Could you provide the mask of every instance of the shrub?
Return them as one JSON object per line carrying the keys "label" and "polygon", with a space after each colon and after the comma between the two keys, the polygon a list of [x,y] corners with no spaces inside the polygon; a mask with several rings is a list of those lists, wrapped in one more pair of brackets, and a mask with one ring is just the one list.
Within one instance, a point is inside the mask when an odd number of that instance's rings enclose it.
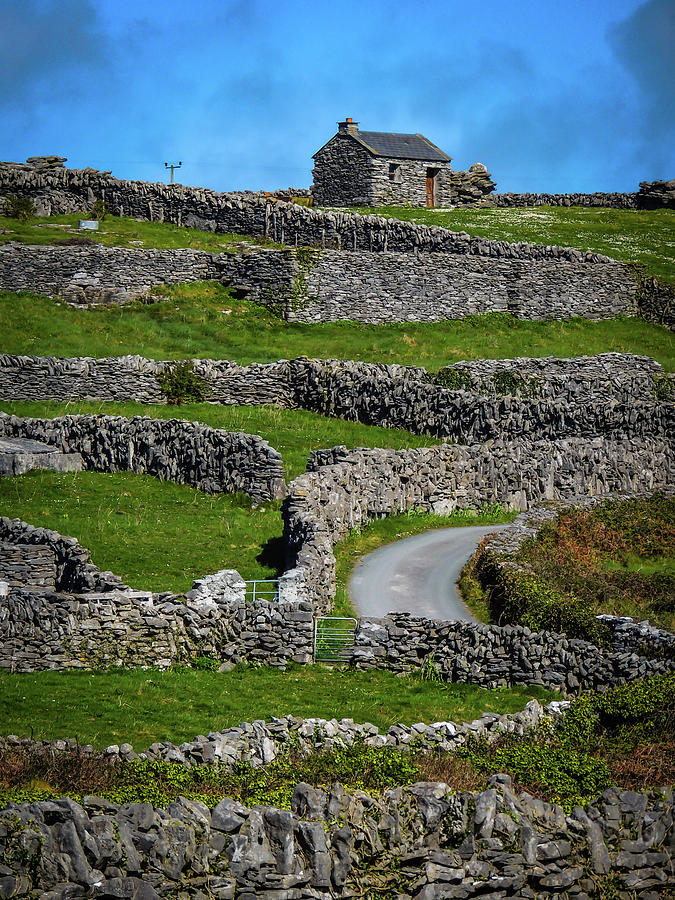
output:
{"label": "shrub", "polygon": [[469,391],[473,388],[469,373],[465,370],[460,368],[445,367],[440,369],[434,374],[430,374],[429,378],[432,382],[441,386],[449,390],[462,390]]}
{"label": "shrub", "polygon": [[177,363],[158,375],[157,380],[166,397],[169,404],[178,405],[187,402],[200,402],[205,398],[207,391],[207,385],[194,371],[194,363],[190,360]]}
{"label": "shrub", "polygon": [[92,206],[90,213],[92,219],[102,221],[106,218],[107,212],[105,201],[101,198],[97,198]]}
{"label": "shrub", "polygon": [[5,208],[4,215],[7,217],[17,219],[21,221],[27,220],[35,215],[35,208],[32,200],[27,197],[20,197],[16,195],[10,195],[5,198]]}

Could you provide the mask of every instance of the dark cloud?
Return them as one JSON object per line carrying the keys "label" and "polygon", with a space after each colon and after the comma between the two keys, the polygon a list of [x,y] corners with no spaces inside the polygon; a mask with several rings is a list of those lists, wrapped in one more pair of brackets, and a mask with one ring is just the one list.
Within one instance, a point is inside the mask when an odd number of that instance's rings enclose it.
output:
{"label": "dark cloud", "polygon": [[609,41],[618,59],[634,79],[641,94],[647,118],[652,129],[657,128],[657,137],[673,134],[673,111],[675,107],[675,68],[673,64],[675,45],[675,4],[670,0],[648,0],[623,22],[609,29]]}
{"label": "dark cloud", "polygon": [[18,101],[31,92],[31,88],[49,78],[57,83],[64,74],[99,64],[101,46],[96,9],[90,0],[4,0],[0,6],[0,93]]}

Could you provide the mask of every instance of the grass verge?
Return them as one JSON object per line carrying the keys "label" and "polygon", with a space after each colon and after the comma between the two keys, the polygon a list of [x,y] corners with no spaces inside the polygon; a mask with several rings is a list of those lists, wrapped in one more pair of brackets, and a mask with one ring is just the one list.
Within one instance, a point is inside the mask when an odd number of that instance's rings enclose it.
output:
{"label": "grass verge", "polygon": [[492,313],[436,323],[400,323],[377,325],[349,322],[314,324],[287,323],[260,306],[233,298],[228,290],[216,282],[202,282],[161,287],[168,300],[152,304],[134,302],[121,307],[75,308],[42,296],[25,292],[0,292],[0,323],[3,353],[19,354],[104,357],[139,353],[153,359],[213,358],[235,360],[241,364],[273,361],[302,355],[423,366],[432,371],[453,362],[481,358],[510,358],[518,356],[547,356],[566,357],[611,352],[634,353],[653,357],[668,371],[675,370],[675,343],[668,329],[639,319],[623,317],[595,322],[579,318],[553,322],[523,321],[504,313]]}
{"label": "grass verge", "polygon": [[376,447],[392,449],[405,449],[439,444],[439,440],[427,435],[415,435],[404,430],[384,428],[329,418],[304,410],[291,410],[270,406],[223,406],[207,403],[191,403],[178,406],[146,404],[130,402],[78,401],[63,402],[49,401],[14,402],[0,401],[0,411],[20,416],[49,418],[69,414],[118,415],[128,417],[142,415],[163,419],[176,418],[199,422],[221,429],[260,435],[281,453],[288,482],[304,472],[309,453],[313,450],[344,444],[351,449],[358,447]]}
{"label": "grass verge", "polygon": [[361,558],[386,544],[434,529],[472,525],[496,525],[510,522],[518,514],[497,504],[478,509],[459,509],[446,516],[437,515],[412,509],[405,513],[372,521],[362,528],[352,530],[348,537],[335,546],[336,566],[336,595],[334,605],[334,613],[338,616],[356,616],[349,597],[348,584],[352,571]]}
{"label": "grass verge", "polygon": [[[505,624],[520,623],[534,630],[547,629],[599,643],[607,640],[607,629],[595,617],[601,613],[632,617],[638,621],[649,619],[652,625],[671,631],[675,630],[675,498],[657,494],[648,499],[610,502],[591,510],[569,508],[542,527],[537,535],[524,543],[516,559],[521,568],[499,570],[489,554],[477,556],[465,566],[460,584],[467,604],[474,610],[487,612],[489,621]],[[641,652],[651,656],[654,649],[646,644]]]}
{"label": "grass verge", "polygon": [[515,209],[482,208],[478,209],[433,209],[396,207],[358,208],[357,211],[447,228],[494,240],[574,247],[583,251],[591,250],[622,261],[645,264],[649,273],[675,282],[675,212],[671,210],[640,211],[603,208],[557,207],[540,206],[531,208]]}
{"label": "grass verge", "polygon": [[398,722],[409,725],[419,721],[470,721],[487,711],[501,713],[520,711],[532,696],[544,701],[557,695],[536,687],[502,688],[492,691],[472,685],[440,684],[417,677],[398,677],[386,671],[361,672],[318,666],[291,666],[285,673],[269,667],[252,668],[238,667],[226,674],[192,669],[153,670],[57,671],[17,674],[0,671],[0,733],[48,739],[70,736],[99,748],[129,740],[138,752],[154,742],[169,740],[178,744],[193,737],[248,721],[290,714],[302,717],[351,718],[358,722],[370,722],[385,730]]}

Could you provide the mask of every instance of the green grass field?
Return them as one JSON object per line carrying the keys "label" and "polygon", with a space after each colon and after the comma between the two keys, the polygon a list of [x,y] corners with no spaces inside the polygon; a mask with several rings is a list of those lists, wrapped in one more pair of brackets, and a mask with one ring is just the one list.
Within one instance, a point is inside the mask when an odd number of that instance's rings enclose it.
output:
{"label": "green grass field", "polygon": [[[643,211],[594,208],[542,207],[520,209],[435,209],[395,207],[356,208],[355,211],[442,227],[496,240],[566,246],[599,252],[619,260],[644,264],[649,272],[669,280],[675,280],[675,212],[668,210]],[[49,244],[83,238],[109,246],[160,248],[190,248],[214,253],[231,251],[234,244],[244,242],[255,243],[257,239],[237,234],[215,234],[165,223],[139,221],[128,217],[106,216],[96,233],[78,231],[77,223],[86,213],[28,219],[24,221],[3,216],[0,220],[0,243],[15,241],[30,244]]]}
{"label": "green grass field", "polygon": [[636,211],[604,208],[556,207],[542,207],[514,209],[485,208],[471,209],[410,208],[400,207],[358,208],[354,211],[369,213],[429,225],[435,225],[495,240],[565,246],[594,251],[622,261],[644,264],[649,273],[675,282],[675,210]]}
{"label": "green grass field", "polygon": [[237,234],[217,234],[167,223],[137,221],[133,218],[109,216],[99,223],[99,230],[95,232],[78,230],[78,220],[88,218],[86,213],[44,217],[36,217],[25,220],[0,217],[0,244],[12,241],[33,245],[68,244],[78,243],[87,244],[98,243],[106,246],[165,249],[188,248],[212,253],[231,252],[240,243],[256,243],[254,238]]}
{"label": "green grass field", "polygon": [[246,495],[208,495],[185,485],[159,481],[155,477],[128,473],[59,473],[39,471],[20,476],[0,478],[0,514],[76,537],[82,545],[91,551],[93,562],[103,570],[111,570],[134,588],[179,592],[189,590],[195,579],[224,568],[237,569],[245,579],[276,577],[283,565],[281,546],[282,523],[279,502],[254,508]]}
{"label": "green grass field", "polygon": [[579,318],[552,322],[521,321],[501,312],[436,323],[399,323],[379,326],[350,322],[311,324],[286,323],[261,306],[234,299],[228,290],[216,282],[161,287],[168,300],[151,305],[135,302],[122,307],[74,308],[42,296],[26,293],[0,292],[1,352],[16,354],[101,357],[137,354],[156,359],[208,358],[233,360],[245,364],[297,357],[353,359],[373,362],[423,366],[430,370],[464,359],[545,356],[565,357],[606,352],[628,352],[651,356],[670,371],[675,369],[675,344],[672,333],[660,326],[626,317],[594,322]]}
{"label": "green grass field", "polygon": [[10,674],[0,670],[0,734],[34,735],[38,739],[72,737],[99,748],[129,740],[139,752],[155,741],[170,740],[176,743],[247,721],[291,714],[304,717],[352,718],[357,722],[369,721],[383,730],[399,722],[469,721],[488,711],[498,713],[519,711],[532,696],[542,700],[556,698],[555,694],[533,686],[489,691],[472,685],[443,685],[413,677],[401,678],[384,671],[355,672],[318,666],[292,667],[285,673],[273,668],[237,668],[226,674],[189,669],[167,670],[109,670],[102,672],[69,671]]}

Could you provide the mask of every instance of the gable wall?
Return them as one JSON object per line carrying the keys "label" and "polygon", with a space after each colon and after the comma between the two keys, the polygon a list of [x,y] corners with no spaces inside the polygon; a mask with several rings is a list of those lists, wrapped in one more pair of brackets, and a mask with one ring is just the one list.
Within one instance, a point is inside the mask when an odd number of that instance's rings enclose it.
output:
{"label": "gable wall", "polygon": [[336,134],[316,155],[313,176],[314,180],[312,190],[315,204],[322,206],[373,206],[371,179],[370,155],[355,141],[347,135]]}

